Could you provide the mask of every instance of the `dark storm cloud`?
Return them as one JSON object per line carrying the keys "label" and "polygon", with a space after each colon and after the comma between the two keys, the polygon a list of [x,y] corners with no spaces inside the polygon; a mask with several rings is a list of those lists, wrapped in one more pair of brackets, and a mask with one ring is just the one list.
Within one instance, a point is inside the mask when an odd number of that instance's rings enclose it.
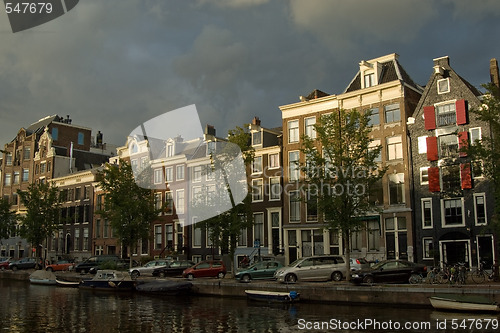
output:
{"label": "dark storm cloud", "polygon": [[330,93],[341,93],[358,70],[358,61],[398,52],[402,64],[419,84],[425,84],[432,70],[432,58],[449,55],[453,67],[465,78],[475,85],[488,81],[488,59],[500,56],[499,43],[492,43],[491,32],[498,31],[499,1],[431,1],[387,0],[371,1],[293,0],[288,2],[267,0],[201,0],[195,1],[83,0],[70,12],[58,19],[28,31],[12,34],[5,16],[0,22],[0,143],[12,140],[19,128],[51,114],[71,115],[75,123],[103,131],[107,142],[123,144],[128,133],[139,124],[162,113],[196,103],[203,124],[210,123],[216,126],[219,135],[224,135],[228,129],[250,121],[253,116],[260,116],[265,127],[281,126],[279,105],[297,102],[299,97],[317,88]]}

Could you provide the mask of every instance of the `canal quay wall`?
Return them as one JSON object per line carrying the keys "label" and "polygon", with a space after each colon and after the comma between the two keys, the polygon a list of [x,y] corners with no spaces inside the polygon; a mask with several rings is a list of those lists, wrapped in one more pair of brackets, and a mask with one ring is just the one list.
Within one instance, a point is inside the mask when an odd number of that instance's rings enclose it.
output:
{"label": "canal quay wall", "polygon": [[[454,285],[429,285],[425,284],[413,285],[353,285],[345,281],[341,282],[303,282],[292,284],[283,284],[273,281],[253,281],[249,283],[241,283],[228,277],[222,279],[206,278],[193,280],[192,293],[205,296],[224,297],[246,297],[245,290],[259,290],[285,292],[294,291],[299,292],[301,301],[309,302],[382,305],[418,307],[430,307],[429,297],[449,295],[481,296],[500,304],[500,283],[492,283],[477,285],[473,284],[460,286]],[[28,281],[31,271],[0,271],[0,279],[8,279]],[[85,273],[84,275],[71,272],[59,272],[55,274],[69,281],[78,281],[92,277]],[[141,277],[137,280],[147,282],[156,278]],[[175,281],[180,278],[170,278]]]}

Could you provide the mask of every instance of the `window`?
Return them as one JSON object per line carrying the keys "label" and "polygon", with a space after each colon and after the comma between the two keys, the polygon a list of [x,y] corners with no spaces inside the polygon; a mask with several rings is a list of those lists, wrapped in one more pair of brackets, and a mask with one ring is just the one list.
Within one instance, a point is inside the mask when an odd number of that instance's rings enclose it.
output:
{"label": "window", "polygon": [[81,187],[77,187],[76,189],[75,187],[75,200],[80,200],[81,198]]}
{"label": "window", "polygon": [[28,182],[29,180],[29,169],[24,169],[23,167],[22,182]]}
{"label": "window", "polygon": [[379,179],[371,186],[369,193],[369,202],[374,205],[382,205],[384,202],[383,188],[382,181],[383,180]]}
{"label": "window", "polygon": [[6,160],[5,165],[8,166],[12,166],[12,154],[13,153],[9,152],[7,154],[6,152],[5,158]]}
{"label": "window", "polygon": [[472,161],[471,164],[472,168],[472,172],[474,179],[481,178],[483,177],[483,162],[481,161]]}
{"label": "window", "polygon": [[289,193],[289,208],[290,212],[289,216],[290,222],[300,222],[300,204],[301,204],[300,200],[299,191],[292,191],[290,192]]}
{"label": "window", "polygon": [[183,180],[184,178],[184,167],[183,165],[180,165],[176,166],[176,179],[179,180]]}
{"label": "window", "polygon": [[169,225],[165,225],[165,232],[166,242],[166,246],[171,249],[173,248],[173,225],[171,224],[167,224]]}
{"label": "window", "polygon": [[15,184],[19,184],[20,182],[20,172],[18,171],[14,171],[13,175],[14,175],[13,179],[13,183]]}
{"label": "window", "polygon": [[202,179],[202,167],[200,166],[196,166],[192,168],[193,176],[193,182],[200,182]]}
{"label": "window", "polygon": [[436,106],[436,114],[437,126],[441,126],[454,125],[456,124],[456,107],[454,101],[453,103],[449,103]]}
{"label": "window", "polygon": [[58,129],[57,127],[53,127],[51,131],[51,135],[53,140],[56,141],[58,140]]}
{"label": "window", "polygon": [[432,198],[423,198],[422,200],[421,198],[422,208],[422,226],[424,229],[433,227],[432,210]]}
{"label": "window", "polygon": [[164,210],[165,214],[172,215],[173,213],[173,208],[174,204],[173,203],[173,199],[172,192],[165,192],[165,208]]}
{"label": "window", "polygon": [[441,94],[450,92],[449,78],[445,78],[447,79],[441,79],[437,81],[437,88],[438,94]]}
{"label": "window", "polygon": [[315,117],[305,118],[305,135],[312,139],[315,139],[316,137],[316,131],[315,127],[316,119]]}
{"label": "window", "polygon": [[204,197],[202,192],[202,188],[199,186],[193,186],[192,189],[192,205],[196,207],[197,206],[198,206],[204,202]]}
{"label": "window", "polygon": [[269,159],[269,168],[271,169],[275,168],[279,168],[280,165],[279,160],[279,154],[277,153],[273,154],[270,154],[268,155]]}
{"label": "window", "polygon": [[137,159],[133,159],[132,161],[131,159],[131,166],[133,171],[136,172],[138,169],[138,161]]}
{"label": "window", "polygon": [[419,137],[418,138],[418,153],[421,154],[426,154],[427,152],[427,136],[421,136]]}
{"label": "window", "polygon": [[258,131],[259,132],[253,132],[252,135],[252,145],[261,145],[262,143],[262,132]]}
{"label": "window", "polygon": [[364,75],[364,88],[367,88],[375,85],[375,73],[368,73]]}
{"label": "window", "polygon": [[483,225],[487,224],[486,217],[486,209],[485,196],[484,192],[479,194],[474,194],[474,199],[475,219],[475,224],[478,225]]}
{"label": "window", "polygon": [[173,182],[173,167],[166,167],[165,170],[165,182],[168,183]]}
{"label": "window", "polygon": [[318,219],[318,198],[316,194],[311,191],[307,191],[306,194],[306,221],[308,222],[317,221]]}
{"label": "window", "polygon": [[401,159],[403,158],[403,148],[401,136],[396,136],[394,137],[390,137],[386,139],[387,145],[387,152],[388,160],[392,160]]}
{"label": "window", "polygon": [[4,185],[6,186],[10,186],[11,184],[12,175],[10,173],[6,173],[4,179]]}
{"label": "window", "polygon": [[378,107],[374,108],[373,108],[366,110],[366,112],[369,116],[369,118],[368,125],[371,126],[379,125],[380,124],[380,120],[379,109]]}
{"label": "window", "polygon": [[421,167],[420,170],[420,184],[423,185],[427,185],[429,183],[429,179],[428,172],[429,167]]}
{"label": "window", "polygon": [[108,238],[109,236],[109,222],[106,218],[104,221],[103,230],[103,238]]}
{"label": "window", "polygon": [[40,164],[40,174],[42,174],[46,172],[46,163],[44,162]]}
{"label": "window", "polygon": [[176,210],[177,214],[184,214],[184,210],[185,200],[184,191],[183,189],[181,190],[177,190],[176,193]]}
{"label": "window", "polygon": [[288,121],[288,142],[291,143],[298,142],[299,140],[299,122],[298,120]]}
{"label": "window", "polygon": [[261,245],[262,246],[264,242],[264,214],[262,213],[256,213],[253,215],[254,219],[254,241],[259,241]]}
{"label": "window", "polygon": [[378,251],[380,247],[380,235],[381,237],[380,224],[378,217],[377,220],[369,220],[367,223],[367,231],[368,247],[369,251]]}
{"label": "window", "polygon": [[[368,147],[369,151],[372,151],[379,148],[381,144],[381,141],[377,139],[370,142]],[[374,159],[375,162],[381,162],[382,160],[382,152],[383,151],[379,150],[379,153]]]}
{"label": "window", "polygon": [[84,228],[83,231],[83,249],[84,251],[88,251],[89,247],[88,245],[89,235],[89,228]]}
{"label": "window", "polygon": [[439,155],[441,158],[448,157],[453,157],[458,155],[458,139],[457,135],[453,134],[449,135],[439,136]]}
{"label": "window", "polygon": [[154,172],[154,184],[160,184],[162,181],[162,169],[155,169]]}
{"label": "window", "polygon": [[244,228],[240,229],[240,232],[238,236],[238,246],[245,247],[247,246],[247,228]]}
{"label": "window", "polygon": [[196,247],[201,247],[202,243],[202,229],[196,225],[196,218],[193,218],[193,246]]}
{"label": "window", "polygon": [[79,247],[80,243],[80,229],[76,228],[74,232],[75,232],[74,237],[74,250],[77,251],[81,249]]}
{"label": "window", "polygon": [[171,157],[174,156],[174,147],[172,143],[168,143],[170,144],[167,144],[167,157]]}
{"label": "window", "polygon": [[450,165],[441,167],[441,182],[443,191],[453,191],[461,189],[461,174],[460,165]]}
{"label": "window", "polygon": [[23,155],[23,159],[25,160],[29,160],[31,157],[31,147],[24,147]]}
{"label": "window", "polygon": [[215,173],[213,168],[211,164],[208,164],[204,167],[206,171],[206,179],[207,181],[211,180],[215,180]]}
{"label": "window", "polygon": [[78,145],[83,145],[84,143],[84,133],[80,132],[78,134]]}
{"label": "window", "polygon": [[433,259],[434,254],[433,243],[433,239],[431,238],[424,238],[422,239],[423,247],[423,259]]}
{"label": "window", "polygon": [[404,173],[400,173],[396,174],[389,174],[389,204],[393,205],[394,204],[404,204],[405,202],[405,196],[404,177]]}
{"label": "window", "polygon": [[396,122],[401,120],[401,114],[399,106],[399,104],[390,104],[392,105],[388,105],[384,106],[385,120],[386,123]]}
{"label": "window", "polygon": [[18,193],[12,193],[12,205],[18,205],[19,198],[18,197]]}
{"label": "window", "polygon": [[258,173],[262,173],[262,156],[255,156],[252,165],[252,172],[253,174]]}
{"label": "window", "polygon": [[477,141],[481,141],[481,128],[479,127],[475,128],[470,128],[469,131],[470,142],[472,146],[473,145],[476,144]]}
{"label": "window", "polygon": [[155,210],[159,210],[160,212],[157,214],[161,215],[162,202],[162,193],[155,193]]}
{"label": "window", "polygon": [[252,201],[254,202],[263,200],[263,180],[261,179],[254,179],[256,180],[252,180]]}
{"label": "window", "polygon": [[281,196],[281,190],[280,181],[280,177],[271,177],[269,180],[269,200],[280,200]]}
{"label": "window", "polygon": [[361,251],[362,247],[363,247],[362,240],[362,233],[360,229],[356,229],[358,230],[352,230],[350,234],[350,239],[351,251]]}
{"label": "window", "polygon": [[154,228],[155,235],[154,242],[154,246],[155,250],[159,250],[162,249],[162,226],[160,225],[155,225]]}
{"label": "window", "polygon": [[444,226],[450,226],[463,225],[462,201],[459,197],[455,199],[444,199],[442,202],[443,208],[444,222]]}
{"label": "window", "polygon": [[289,153],[289,180],[292,181],[297,181],[299,178],[299,151],[292,151],[290,152]]}

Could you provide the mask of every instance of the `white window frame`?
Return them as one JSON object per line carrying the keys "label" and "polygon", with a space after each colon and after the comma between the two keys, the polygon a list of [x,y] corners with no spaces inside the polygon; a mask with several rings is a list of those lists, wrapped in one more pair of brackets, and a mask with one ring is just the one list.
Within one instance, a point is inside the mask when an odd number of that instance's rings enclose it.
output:
{"label": "white window frame", "polygon": [[433,238],[431,237],[423,237],[422,240],[422,252],[423,250],[422,256],[423,256],[422,258],[427,260],[430,259],[435,259],[431,256],[428,256],[427,253],[428,252],[431,250],[429,248],[429,251],[426,245],[426,241],[429,242],[429,240],[432,245],[433,243]]}
{"label": "white window frame", "polygon": [[[281,200],[281,188],[280,177],[278,176],[276,177],[269,177],[269,201],[277,201]],[[273,190],[273,185],[277,184],[278,189],[278,192],[276,196],[276,194]],[[274,180],[274,184],[273,182]]]}
{"label": "white window frame", "polygon": [[[381,140],[379,139],[374,139],[369,143],[368,148],[370,151],[376,149],[381,146]],[[382,162],[382,150],[380,150],[379,155],[373,160],[378,163],[378,162]]]}
{"label": "white window frame", "polygon": [[[292,191],[289,191],[288,196],[288,200],[289,212],[288,217],[289,215],[289,223],[300,223],[301,221],[301,206],[300,195],[300,191],[296,190]],[[293,192],[296,196],[297,194],[297,199],[293,201],[297,203],[295,204],[298,204],[298,213],[297,220],[291,220],[292,214],[291,215],[292,207],[292,194]]]}
{"label": "white window frame", "polygon": [[173,182],[174,178],[173,173],[173,167],[166,167],[165,170],[165,181],[166,183],[170,183]]}
{"label": "white window frame", "polygon": [[185,175],[184,172],[185,170],[184,165],[177,165],[176,168],[176,180],[184,180]]}
{"label": "white window frame", "polygon": [[[174,202],[172,191],[168,191],[166,192],[165,193],[165,208],[170,208],[170,211],[165,212],[166,215],[171,215],[173,214]],[[167,200],[171,201],[169,202],[171,203],[167,203]]]}
{"label": "white window frame", "polygon": [[[450,85],[449,78],[443,78],[445,79],[441,79],[437,80],[437,93],[440,94],[449,93],[450,91]],[[441,83],[443,83],[446,82],[446,89],[442,89],[441,87]]]}
{"label": "white window frame", "polygon": [[192,169],[192,182],[194,183],[203,181],[202,180],[202,172],[203,174],[202,166],[200,165],[196,166],[193,166]]}
{"label": "white window frame", "polygon": [[396,136],[388,137],[386,138],[386,142],[387,160],[390,161],[398,160],[403,159],[404,155],[402,138],[401,134]]}
{"label": "white window frame", "polygon": [[176,205],[175,203],[176,212],[179,216],[179,214],[184,214],[185,208],[185,194],[184,189],[178,189],[180,190],[176,190],[176,200],[175,198]]}
{"label": "white window frame", "polygon": [[[421,167],[420,170],[420,185],[428,185],[429,183],[428,175],[428,171],[429,167],[428,166],[426,167]],[[424,180],[424,172],[426,172],[426,180]]]}
{"label": "white window frame", "polygon": [[[261,131],[256,131],[251,133],[252,137],[252,145],[255,146],[261,146],[262,144],[262,137],[263,132]],[[256,135],[258,136],[260,140],[258,141],[261,141],[257,143],[256,144],[254,139]]]}
{"label": "white window frame", "polygon": [[287,125],[288,135],[288,143],[294,143],[299,142],[300,135],[299,128],[299,120],[297,119],[293,120],[288,121]]}
{"label": "white window frame", "polygon": [[160,168],[158,168],[154,170],[154,184],[161,184],[163,179],[162,175],[162,171],[164,171]]}
{"label": "white window frame", "polygon": [[426,154],[427,152],[427,136],[421,136],[419,137],[418,138],[418,153],[421,154]]}
{"label": "white window frame", "polygon": [[[255,242],[256,238],[256,230],[258,226],[260,228],[261,238],[259,238],[260,244],[261,246],[265,246],[265,230],[264,226],[265,222],[264,217],[264,213],[262,212],[257,212],[253,213],[254,224],[253,227],[253,239]],[[256,220],[256,216],[261,216],[261,223],[257,223]]]}
{"label": "white window frame", "polygon": [[[272,153],[268,155],[268,168],[271,169],[276,169],[280,167],[280,164],[279,153]],[[272,163],[273,160],[275,160],[276,164]]]}
{"label": "white window frame", "polygon": [[[263,178],[259,178],[257,179],[253,179],[252,182],[252,202],[262,202],[264,198],[263,186],[264,186],[263,182]],[[259,194],[260,192],[260,197],[258,198],[256,198],[256,194]],[[255,192],[256,189],[258,189],[258,192]],[[260,185],[257,184],[260,182]]]}
{"label": "white window frame", "polygon": [[[442,228],[452,228],[461,227],[465,226],[465,218],[464,205],[464,201],[463,197],[454,197],[456,198],[442,199],[441,200],[441,214]],[[461,224],[457,224],[447,225],[445,219],[445,204],[444,206],[445,201],[449,201],[450,200],[458,200],[461,202],[462,218],[462,222]]]}
{"label": "white window frame", "polygon": [[[433,229],[433,215],[432,198],[421,198],[421,215],[422,229]],[[430,204],[430,213],[431,221],[430,226],[426,226],[424,220],[425,213],[423,212],[425,211],[424,202],[429,202]]]}
{"label": "white window frame", "polygon": [[316,137],[316,130],[314,126],[316,123],[316,117],[309,117],[304,119],[305,135],[312,139],[315,139]]}
{"label": "white window frame", "polygon": [[[401,105],[398,103],[393,103],[391,104],[385,105],[383,106],[384,110],[384,122],[387,123],[393,123],[400,122],[401,120]],[[397,120],[394,120],[388,121],[387,117],[388,113],[388,111],[391,115],[396,115],[397,113]],[[397,108],[398,112],[395,112],[395,106],[397,106]],[[395,118],[394,116],[392,117]]]}
{"label": "white window frame", "polygon": [[263,167],[263,156],[261,155],[257,156],[255,156],[253,161],[252,164],[252,174],[258,174],[262,173]]}
{"label": "white window frame", "polygon": [[482,132],[481,127],[476,127],[472,128],[469,128],[469,132],[470,144],[472,145],[476,144],[475,143],[473,135],[473,131],[478,131],[479,135],[477,136],[479,137],[478,141],[481,141],[482,139]]}
{"label": "white window frame", "polygon": [[[193,248],[201,248],[202,246],[203,235],[203,231],[201,227],[197,227],[196,224],[198,218],[197,217],[193,217],[192,220],[192,226],[193,230],[192,235],[192,240]],[[199,244],[198,245],[197,240],[199,240]]]}
{"label": "white window frame", "polygon": [[[483,226],[488,224],[487,221],[487,213],[486,198],[486,194],[484,193],[475,193],[473,194],[474,204],[474,217],[475,225],[478,226]],[[485,222],[483,223],[478,223],[478,217],[477,213],[478,211],[476,199],[476,198],[481,197],[483,198],[484,206],[484,210]]]}
{"label": "white window frame", "polygon": [[[163,205],[163,197],[162,192],[155,192],[154,195],[155,209],[160,210],[158,213],[158,215],[162,215],[162,213],[161,209]],[[159,201],[158,199],[159,197]]]}
{"label": "white window frame", "polygon": [[293,151],[289,151],[288,154],[288,172],[289,170],[288,175],[289,181],[296,181],[300,179],[300,165],[295,165],[295,163],[291,163],[296,161],[294,160],[292,161],[290,157],[291,157],[292,154],[297,154],[298,159],[296,160],[298,163],[300,160],[300,152],[299,150],[295,150]]}

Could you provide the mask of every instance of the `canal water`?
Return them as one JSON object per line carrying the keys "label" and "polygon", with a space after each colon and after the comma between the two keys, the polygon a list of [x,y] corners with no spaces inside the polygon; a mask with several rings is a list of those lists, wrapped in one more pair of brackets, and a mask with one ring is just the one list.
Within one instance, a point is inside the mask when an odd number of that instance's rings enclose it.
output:
{"label": "canal water", "polygon": [[118,332],[122,333],[133,332],[323,332],[499,332],[499,315],[469,315],[437,312],[430,309],[421,309],[398,307],[367,306],[297,303],[292,305],[270,304],[241,299],[190,296],[186,297],[163,297],[146,295],[135,293],[102,293],[62,287],[32,285],[22,281],[0,280],[0,322],[1,332],[101,332],[105,333]]}

